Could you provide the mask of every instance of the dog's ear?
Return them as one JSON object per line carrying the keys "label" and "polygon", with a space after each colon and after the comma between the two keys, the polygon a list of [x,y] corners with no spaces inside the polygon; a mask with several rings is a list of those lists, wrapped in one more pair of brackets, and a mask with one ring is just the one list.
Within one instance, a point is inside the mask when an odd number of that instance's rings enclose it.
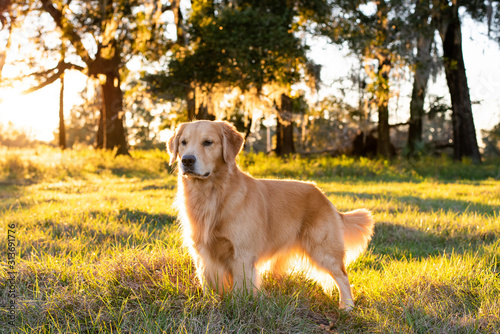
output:
{"label": "dog's ear", "polygon": [[185,124],[180,124],[176,129],[172,136],[169,139],[167,145],[167,150],[169,154],[170,158],[169,164],[171,165],[176,161],[180,136],[185,126]]}
{"label": "dog's ear", "polygon": [[223,157],[225,162],[229,164],[234,163],[237,156],[241,150],[244,142],[243,136],[238,132],[234,126],[227,122],[220,122],[222,129],[221,135],[222,139]]}

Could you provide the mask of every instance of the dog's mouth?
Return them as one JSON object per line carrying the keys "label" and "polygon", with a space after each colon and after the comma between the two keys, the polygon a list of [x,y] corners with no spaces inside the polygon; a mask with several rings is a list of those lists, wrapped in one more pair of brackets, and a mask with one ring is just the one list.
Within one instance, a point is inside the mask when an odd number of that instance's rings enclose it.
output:
{"label": "dog's mouth", "polygon": [[199,174],[192,171],[184,171],[183,174],[184,177],[189,178],[203,179],[207,179],[211,174],[211,172],[208,172],[202,175],[203,174]]}

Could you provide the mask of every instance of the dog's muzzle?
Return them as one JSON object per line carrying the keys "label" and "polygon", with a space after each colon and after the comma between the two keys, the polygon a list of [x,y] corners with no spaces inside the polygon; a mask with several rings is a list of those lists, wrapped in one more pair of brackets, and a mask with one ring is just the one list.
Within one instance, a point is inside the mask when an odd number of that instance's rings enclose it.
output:
{"label": "dog's muzzle", "polygon": [[208,178],[207,177],[212,173],[208,172],[202,175],[195,172],[195,168],[196,158],[194,155],[184,155],[181,159],[181,166],[182,174],[186,177],[192,177],[202,179]]}

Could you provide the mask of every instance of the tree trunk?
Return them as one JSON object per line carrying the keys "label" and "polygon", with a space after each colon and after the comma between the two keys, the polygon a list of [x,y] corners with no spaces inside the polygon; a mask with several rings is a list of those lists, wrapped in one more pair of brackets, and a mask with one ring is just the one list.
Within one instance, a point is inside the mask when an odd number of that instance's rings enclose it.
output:
{"label": "tree trunk", "polygon": [[123,122],[123,115],[124,115],[122,102],[123,96],[120,86],[119,70],[105,73],[105,78],[101,84],[103,99],[103,106],[100,118],[97,139],[97,148],[110,149],[117,149],[116,155],[129,155]]}
{"label": "tree trunk", "polygon": [[455,159],[460,160],[464,157],[470,157],[475,164],[481,162],[472,112],[471,103],[462,49],[461,23],[458,12],[458,6],[452,6],[443,11],[442,25],[440,31],[441,38],[443,43],[443,54],[446,78],[450,93],[453,113],[452,113],[454,156]]}
{"label": "tree trunk", "polygon": [[387,57],[379,59],[378,80],[377,96],[378,100],[378,118],[379,116],[378,127],[377,154],[388,159],[391,155],[391,151],[389,119],[388,103],[389,101],[389,74],[391,67],[390,58]]}
{"label": "tree trunk", "polygon": [[284,156],[290,154],[295,153],[293,134],[292,107],[292,101],[287,95],[283,94],[281,96],[281,107],[278,116],[277,120],[276,139],[277,137],[275,151],[278,156]]}
{"label": "tree trunk", "polygon": [[4,49],[0,51],[0,83],[2,80],[2,75],[3,67],[4,67],[7,55],[7,51],[10,49],[12,41],[13,24],[11,22],[8,27],[8,38]]}
{"label": "tree trunk", "polygon": [[205,102],[197,105],[196,100],[197,89],[190,87],[186,89],[187,101],[187,113],[188,121],[203,120],[215,120],[216,118],[213,112],[213,109],[211,103],[211,97],[209,96],[207,97]]}
{"label": "tree trunk", "polygon": [[251,133],[252,126],[253,120],[252,116],[250,115],[247,120],[247,125],[245,129],[244,140],[244,150],[247,146],[247,142],[248,138]]}
{"label": "tree trunk", "polygon": [[417,52],[411,101],[410,106],[410,115],[408,139],[408,143],[409,155],[414,151],[417,143],[422,141],[423,121],[425,113],[424,110],[424,102],[426,95],[427,86],[431,68],[431,49],[434,36],[434,28],[428,23],[429,13],[429,2],[421,3],[420,11],[421,15],[421,23],[419,35],[417,39]]}
{"label": "tree trunk", "polygon": [[423,59],[430,59],[430,48],[433,40],[430,38],[419,37],[417,59],[419,59],[416,65],[412,93],[412,97],[410,105],[410,115],[408,139],[408,147],[411,154],[415,149],[416,143],[422,141],[423,121],[425,113],[424,110],[424,102],[426,95],[427,86],[430,73],[430,65],[428,61]]}
{"label": "tree trunk", "polygon": [[196,90],[191,87],[187,89],[187,105],[188,121],[190,121],[190,122],[195,120],[196,108],[196,100],[195,91]]}
{"label": "tree trunk", "polygon": [[198,106],[196,117],[197,120],[212,120],[212,122],[216,118],[212,111],[210,107],[210,100],[208,100],[207,103],[204,103]]}
{"label": "tree trunk", "polygon": [[278,113],[276,128],[276,145],[274,150],[277,155],[280,156],[282,155],[282,124],[280,118],[279,120],[279,115]]}
{"label": "tree trunk", "polygon": [[173,0],[171,1],[170,1],[174,18],[174,22],[176,29],[176,35],[177,39],[176,43],[180,45],[186,46],[188,45],[188,41],[186,32],[186,28],[184,23],[184,19],[182,13],[180,4],[181,0]]}
{"label": "tree trunk", "polygon": [[390,149],[390,134],[388,104],[386,103],[379,106],[378,110],[379,116],[378,131],[377,154],[385,158],[389,158],[391,156]]}
{"label": "tree trunk", "polygon": [[65,132],[64,111],[64,84],[65,86],[64,77],[64,73],[63,73],[60,78],[60,87],[59,108],[59,146],[62,150],[66,149],[66,136]]}

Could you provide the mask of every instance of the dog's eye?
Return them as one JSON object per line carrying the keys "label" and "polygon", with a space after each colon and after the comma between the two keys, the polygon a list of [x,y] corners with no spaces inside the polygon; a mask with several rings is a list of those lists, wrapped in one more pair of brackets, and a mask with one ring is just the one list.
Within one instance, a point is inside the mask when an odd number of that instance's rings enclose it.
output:
{"label": "dog's eye", "polygon": [[206,147],[209,146],[211,146],[213,143],[214,142],[210,140],[206,140],[204,141],[203,141],[202,145]]}
{"label": "dog's eye", "polygon": [[186,140],[182,140],[181,143],[184,147],[187,143],[187,141]]}

